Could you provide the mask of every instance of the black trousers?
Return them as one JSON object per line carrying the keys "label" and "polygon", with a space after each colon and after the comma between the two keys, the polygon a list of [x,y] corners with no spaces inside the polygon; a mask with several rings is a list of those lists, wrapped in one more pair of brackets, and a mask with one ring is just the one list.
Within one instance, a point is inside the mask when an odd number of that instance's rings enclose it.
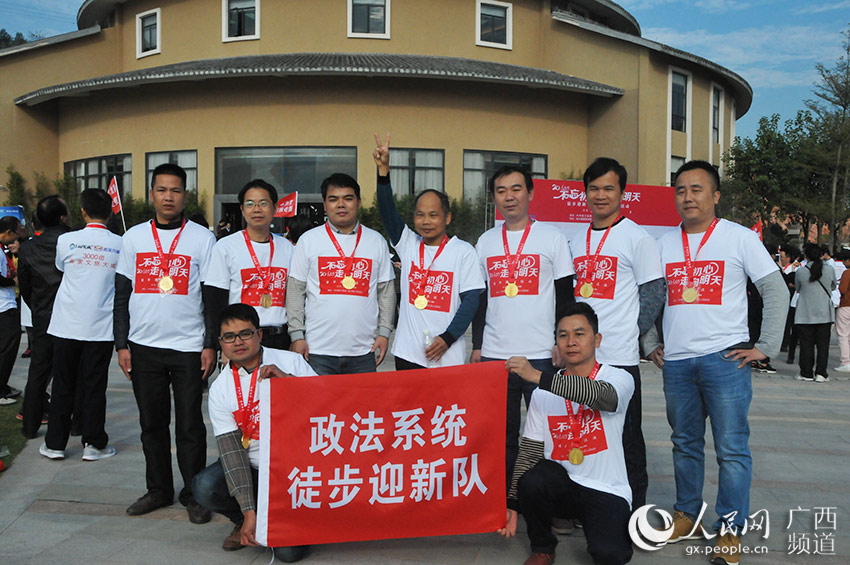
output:
{"label": "black trousers", "polygon": [[427,367],[416,364],[405,359],[399,357],[395,357],[395,367],[397,371],[405,370],[409,370],[422,369]]}
{"label": "black trousers", "polygon": [[0,313],[0,396],[6,396],[10,391],[8,382],[16,360],[21,337],[20,314],[18,308],[13,308]]}
{"label": "black trousers", "polygon": [[[832,323],[825,323],[821,324],[796,324],[800,344],[799,363],[801,376],[812,377],[816,374],[828,377],[827,370],[831,329]],[[815,348],[817,348],[817,356],[815,362]]]}
{"label": "black trousers", "polygon": [[263,334],[261,341],[262,346],[275,349],[285,350],[289,350],[291,343],[290,337],[287,330],[287,325],[285,324],[279,328],[263,327],[262,326]]}
{"label": "black trousers", "polygon": [[46,391],[52,377],[53,361],[53,348],[54,338],[46,333],[47,326],[34,326],[32,340],[30,345],[31,355],[27,382],[24,395],[22,414],[22,434],[29,439],[36,437],[44,415],[47,411],[49,406],[46,395]]}
{"label": "black trousers", "polygon": [[641,383],[639,366],[617,366],[632,374],[634,385],[634,392],[626,412],[623,433],[623,444],[626,468],[629,482],[632,492],[632,508],[639,508],[645,505],[646,495],[648,487],[648,478],[646,458],[646,449],[644,437],[642,431],[642,410]]}
{"label": "black trousers", "polygon": [[178,463],[184,486],[178,499],[185,505],[191,498],[191,487],[194,476],[206,466],[206,429],[202,418],[201,405],[205,382],[202,377],[200,352],[182,352],[169,349],[156,348],[130,343],[132,385],[140,415],[141,437],[146,466],[146,482],[148,491],[159,493],[172,498],[174,491],[171,457],[170,425],[171,399],[170,388],[174,394],[175,436]]}
{"label": "black trousers", "polygon": [[109,341],[90,342],[54,337],[52,342],[54,351],[52,396],[45,440],[48,449],[64,450],[70,436],[72,415],[75,409],[76,398],[82,394],[82,402],[79,413],[79,421],[75,423],[82,432],[81,443],[92,445],[98,449],[104,448],[108,442],[108,436],[105,430],[106,398],[109,365],[112,355],[113,342]]}
{"label": "black trousers", "polygon": [[519,504],[527,525],[532,553],[554,553],[558,540],[551,530],[552,520],[554,516],[580,520],[583,526],[588,550],[595,563],[603,565],[616,565],[627,563],[632,558],[632,544],[627,531],[630,509],[627,501],[619,496],[582,486],[572,480],[565,468],[556,462],[544,459],[523,475],[518,484]]}

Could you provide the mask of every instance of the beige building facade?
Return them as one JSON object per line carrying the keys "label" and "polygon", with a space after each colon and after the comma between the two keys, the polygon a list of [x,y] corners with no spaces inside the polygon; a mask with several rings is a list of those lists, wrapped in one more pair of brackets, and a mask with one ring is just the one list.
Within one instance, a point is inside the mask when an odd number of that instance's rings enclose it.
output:
{"label": "beige building facade", "polygon": [[162,162],[177,162],[189,171],[189,184],[206,196],[210,222],[232,213],[237,192],[248,179],[265,178],[283,192],[298,190],[302,201],[317,200],[320,180],[334,171],[348,172],[360,180],[366,204],[374,194],[373,132],[392,132],[392,178],[398,195],[433,187],[456,199],[481,197],[487,176],[504,163],[527,165],[537,178],[576,176],[598,155],[614,156],[629,169],[631,183],[668,184],[671,172],[684,160],[701,158],[722,168],[721,156],[735,137],[735,120],[749,109],[753,92],[744,78],[710,61],[640,37],[639,23],[620,6],[607,0],[185,0],[85,0],[78,11],[78,31],[0,51],[0,165],[12,164],[26,176],[36,170],[51,177],[64,171],[77,178],[78,187],[105,187],[114,174],[123,193],[144,199],[150,170]]}

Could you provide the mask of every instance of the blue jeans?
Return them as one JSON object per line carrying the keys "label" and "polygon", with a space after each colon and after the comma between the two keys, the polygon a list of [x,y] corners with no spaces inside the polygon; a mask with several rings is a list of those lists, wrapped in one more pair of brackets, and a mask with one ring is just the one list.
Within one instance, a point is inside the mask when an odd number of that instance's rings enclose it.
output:
{"label": "blue jeans", "polygon": [[348,374],[377,372],[375,353],[371,352],[360,356],[337,356],[310,354],[308,362],[315,372],[320,375]]}
{"label": "blue jeans", "polygon": [[675,361],[665,361],[663,369],[663,384],[666,401],[668,423],[672,427],[673,457],[677,499],[674,509],[683,512],[694,519],[698,516],[703,502],[705,423],[706,417],[710,418],[719,470],[718,489],[715,510],[719,518],[712,527],[717,531],[723,523],[741,528],[749,514],[749,492],[752,475],[752,460],[748,444],[749,434],[748,411],[752,397],[751,371],[749,365],[739,368],[740,361],[726,359],[727,350],[698,357]]}

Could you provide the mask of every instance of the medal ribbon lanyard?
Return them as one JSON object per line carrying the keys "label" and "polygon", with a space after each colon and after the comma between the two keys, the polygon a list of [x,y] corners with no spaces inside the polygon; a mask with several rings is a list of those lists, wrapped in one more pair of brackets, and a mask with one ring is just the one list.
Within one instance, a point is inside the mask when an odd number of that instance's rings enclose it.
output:
{"label": "medal ribbon lanyard", "polygon": [[255,389],[260,367],[259,362],[258,365],[252,373],[247,407],[244,402],[238,369],[231,365],[239,410],[242,422],[237,422],[243,433],[243,437],[242,441],[243,447],[247,448],[254,431],[255,426],[251,417],[251,410],[253,410]]}
{"label": "medal ribbon lanyard", "polygon": [[610,231],[616,223],[620,221],[624,216],[619,215],[612,224],[607,227],[596,249],[595,254],[591,257],[590,253],[591,235],[593,226],[592,222],[588,227],[586,237],[586,256],[587,260],[584,281],[589,282],[591,281],[594,273],[595,273],[601,251]]}
{"label": "medal ribbon lanyard", "polygon": [[692,261],[688,237],[683,224],[681,226],[682,241],[683,245],[685,263],[686,267],[685,279],[683,283],[683,289],[689,288],[689,284],[693,282],[694,278],[693,272],[694,270],[693,263],[697,258],[699,253],[710,237],[718,223],[718,219],[714,218],[710,225],[703,236],[698,247],[696,254]]}
{"label": "medal ribbon lanyard", "polygon": [[254,266],[260,278],[260,282],[259,291],[271,292],[271,276],[272,264],[274,253],[274,246],[272,234],[269,234],[269,244],[270,248],[269,259],[269,263],[264,275],[263,271],[260,265],[249,236],[247,230],[243,230],[244,239]]}
{"label": "medal ribbon lanyard", "polygon": [[446,246],[449,240],[448,236],[444,235],[444,237],[429,265],[427,269],[424,268],[424,258],[425,246],[424,239],[420,242],[419,255],[419,267],[420,271],[424,271],[424,274],[416,291],[416,296],[424,296],[424,291],[431,268]]}
{"label": "medal ribbon lanyard", "polygon": [[172,242],[167,256],[164,254],[160,239],[158,235],[157,229],[153,220],[151,220],[151,225],[153,238],[160,262],[160,266],[163,277],[169,276],[171,260],[183,230],[187,224],[187,220],[184,218],[180,229]]}
{"label": "medal ribbon lanyard", "polygon": [[[577,415],[574,411],[572,405],[572,401],[565,399],[566,411],[569,418],[570,429],[573,436],[573,448],[579,443],[579,439],[583,414],[586,407],[585,405],[580,405]],[[600,369],[601,365],[597,362],[594,367],[588,378],[591,380],[595,380]]]}
{"label": "medal ribbon lanyard", "polygon": [[108,229],[105,225],[97,223],[89,223],[84,227],[89,228],[104,229]]}
{"label": "medal ribbon lanyard", "polygon": [[349,277],[351,274],[354,257],[362,234],[363,228],[361,225],[358,229],[354,248],[350,256],[346,256],[335,236],[332,231],[329,222],[326,222],[325,226],[329,237],[335,248],[339,256],[344,259],[345,264],[344,277]]}
{"label": "medal ribbon lanyard", "polygon": [[506,224],[503,224],[502,234],[502,238],[509,276],[508,283],[516,284],[516,279],[519,266],[519,260],[530,231],[533,221],[530,218],[524,229],[517,251],[515,255],[511,255],[508,242]]}

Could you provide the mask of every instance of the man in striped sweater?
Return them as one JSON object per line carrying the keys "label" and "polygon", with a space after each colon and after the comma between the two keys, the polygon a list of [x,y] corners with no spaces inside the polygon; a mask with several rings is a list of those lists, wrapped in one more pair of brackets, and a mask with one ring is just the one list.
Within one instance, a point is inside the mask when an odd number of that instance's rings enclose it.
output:
{"label": "man in striped sweater", "polygon": [[581,520],[584,527],[588,551],[595,562],[605,565],[626,563],[631,559],[632,549],[627,529],[632,497],[625,466],[622,437],[625,414],[634,389],[633,379],[625,370],[597,363],[595,355],[603,336],[598,331],[598,319],[591,306],[584,302],[567,305],[557,325],[556,342],[566,368],[556,372],[539,372],[523,357],[512,357],[506,362],[507,369],[540,386],[533,393],[508,496],[506,525],[498,532],[508,538],[516,534],[517,511],[521,510],[526,522],[532,553],[525,565],[548,565],[554,562],[557,539],[550,528],[554,516]]}

